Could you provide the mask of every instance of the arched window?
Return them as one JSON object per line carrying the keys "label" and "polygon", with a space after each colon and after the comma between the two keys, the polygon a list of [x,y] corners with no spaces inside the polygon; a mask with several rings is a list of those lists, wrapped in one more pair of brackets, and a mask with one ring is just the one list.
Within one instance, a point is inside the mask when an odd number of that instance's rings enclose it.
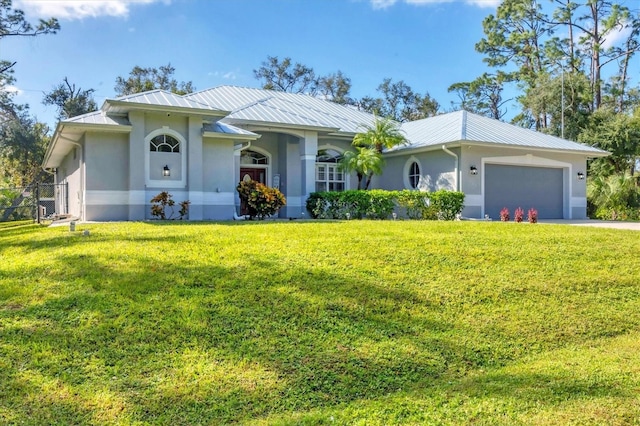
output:
{"label": "arched window", "polygon": [[339,166],[339,162],[343,155],[335,149],[319,149],[316,158],[316,191],[320,192],[325,191],[345,191],[345,175]]}
{"label": "arched window", "polygon": [[149,133],[145,138],[145,143],[147,148],[145,154],[145,184],[151,188],[182,188],[186,187],[187,180],[186,163],[187,141],[179,132],[172,129],[168,126],[164,126]]}
{"label": "arched window", "polygon": [[262,153],[250,150],[245,150],[247,151],[243,151],[240,157],[240,161],[241,165],[269,165],[269,160],[268,156]]}
{"label": "arched window", "polygon": [[420,179],[421,174],[420,171],[420,167],[418,163],[416,162],[412,162],[409,169],[408,180],[409,178],[409,183],[412,189],[416,189],[418,186]]}
{"label": "arched window", "polygon": [[169,135],[165,134],[161,134],[152,138],[150,141],[150,151],[155,152],[180,153],[180,142],[175,138]]}

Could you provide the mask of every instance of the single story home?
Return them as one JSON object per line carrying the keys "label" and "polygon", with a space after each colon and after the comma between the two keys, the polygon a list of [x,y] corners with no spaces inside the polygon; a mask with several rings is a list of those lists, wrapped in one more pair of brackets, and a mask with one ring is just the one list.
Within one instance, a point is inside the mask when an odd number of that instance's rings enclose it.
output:
{"label": "single story home", "polygon": [[[59,122],[45,156],[43,167],[54,172],[56,183],[67,183],[69,213],[83,221],[140,220],[151,219],[150,199],[162,191],[169,191],[176,202],[190,200],[189,220],[231,220],[242,213],[235,188],[240,180],[250,178],[280,189],[288,201],[279,214],[283,217],[304,217],[306,197],[313,191],[354,189],[357,185],[356,177],[342,172],[337,164],[343,152],[350,149],[353,136],[376,119],[373,115],[311,96],[242,87],[222,86],[182,96],[157,90],[106,100],[100,110]],[[463,111],[458,111],[400,125],[410,143],[384,152],[386,164],[383,174],[374,178],[373,187],[391,190],[408,189],[428,191],[443,189],[463,191],[466,195],[463,216],[474,218],[499,217],[500,208],[537,208],[540,218],[586,219],[586,159],[609,155],[604,151]]]}

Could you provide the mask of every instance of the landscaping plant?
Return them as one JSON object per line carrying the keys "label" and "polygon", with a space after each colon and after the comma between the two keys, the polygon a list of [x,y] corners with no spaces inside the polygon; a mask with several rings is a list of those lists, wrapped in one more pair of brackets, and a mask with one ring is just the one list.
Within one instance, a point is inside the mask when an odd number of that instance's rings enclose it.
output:
{"label": "landscaping plant", "polygon": [[507,207],[504,207],[500,212],[500,220],[503,222],[508,222],[510,219],[510,213]]}
{"label": "landscaping plant", "polygon": [[532,208],[531,207],[528,211],[527,215],[527,219],[529,223],[537,223],[538,219],[538,212],[536,209]]}
{"label": "landscaping plant", "polygon": [[520,207],[519,207],[515,210],[514,215],[514,221],[518,223],[519,223],[523,222],[524,218],[524,210]]}
{"label": "landscaping plant", "polygon": [[[150,200],[152,204],[151,209],[151,215],[161,220],[166,220],[173,219],[175,202],[172,198],[172,195],[166,191],[162,191]],[[186,200],[179,203],[180,208],[177,219],[182,220],[188,213],[190,201]],[[171,210],[167,213],[167,208]]]}
{"label": "landscaping plant", "polygon": [[238,184],[237,188],[242,204],[247,208],[250,219],[257,218],[262,220],[267,217],[275,214],[286,204],[286,200],[283,194],[276,188],[269,187],[259,182],[251,180],[242,181]]}

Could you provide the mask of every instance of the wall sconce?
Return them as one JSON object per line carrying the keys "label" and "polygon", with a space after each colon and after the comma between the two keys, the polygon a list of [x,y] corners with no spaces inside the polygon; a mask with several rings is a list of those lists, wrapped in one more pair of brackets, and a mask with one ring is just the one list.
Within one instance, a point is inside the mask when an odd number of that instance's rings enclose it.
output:
{"label": "wall sconce", "polygon": [[583,172],[579,171],[578,173],[577,171],[577,179],[580,180],[584,180],[585,178],[585,174]]}
{"label": "wall sconce", "polygon": [[477,167],[475,165],[471,165],[470,168],[469,174],[470,173],[472,175],[477,175],[478,173]]}
{"label": "wall sconce", "polygon": [[170,168],[166,164],[163,168],[163,176],[166,177],[170,176]]}

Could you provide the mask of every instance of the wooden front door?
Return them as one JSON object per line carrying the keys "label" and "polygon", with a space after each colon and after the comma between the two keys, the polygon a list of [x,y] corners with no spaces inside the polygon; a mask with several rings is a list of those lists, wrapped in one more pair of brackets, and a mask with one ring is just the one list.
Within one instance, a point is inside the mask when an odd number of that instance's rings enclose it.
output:
{"label": "wooden front door", "polygon": [[[240,168],[240,181],[246,180],[250,179],[261,183],[266,185],[266,169],[262,168]],[[244,202],[241,202],[240,213],[241,215],[245,215],[249,214],[248,209]]]}
{"label": "wooden front door", "polygon": [[262,168],[240,168],[240,181],[247,179],[247,178],[261,183],[266,185],[266,169]]}

